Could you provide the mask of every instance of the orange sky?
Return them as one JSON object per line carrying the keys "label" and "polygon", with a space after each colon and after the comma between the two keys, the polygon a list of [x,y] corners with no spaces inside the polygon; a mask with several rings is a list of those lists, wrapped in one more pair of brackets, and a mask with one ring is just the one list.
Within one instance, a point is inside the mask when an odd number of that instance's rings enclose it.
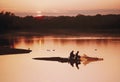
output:
{"label": "orange sky", "polygon": [[90,10],[105,9],[120,9],[120,0],[0,0],[0,10],[10,11],[15,12],[32,12],[34,13],[39,11],[42,12],[52,12],[57,13],[66,11],[71,10]]}

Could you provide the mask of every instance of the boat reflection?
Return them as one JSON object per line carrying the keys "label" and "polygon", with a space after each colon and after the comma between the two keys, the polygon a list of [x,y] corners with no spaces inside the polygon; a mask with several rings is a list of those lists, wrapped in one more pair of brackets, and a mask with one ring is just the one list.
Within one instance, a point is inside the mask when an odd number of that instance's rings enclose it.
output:
{"label": "boat reflection", "polygon": [[78,70],[79,68],[79,66],[82,62],[85,66],[86,65],[92,62],[98,61],[102,61],[104,59],[102,58],[92,57],[86,56],[88,55],[84,55],[82,56],[81,56],[80,60],[72,60],[68,58],[58,57],[43,57],[33,58],[34,60],[38,60],[51,61],[55,61],[63,63],[67,63],[71,65],[73,68],[75,63],[76,66]]}

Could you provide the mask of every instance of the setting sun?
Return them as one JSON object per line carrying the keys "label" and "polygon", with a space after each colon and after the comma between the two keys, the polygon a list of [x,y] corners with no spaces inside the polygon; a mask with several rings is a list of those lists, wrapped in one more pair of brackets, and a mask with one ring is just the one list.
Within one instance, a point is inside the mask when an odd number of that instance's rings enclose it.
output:
{"label": "setting sun", "polygon": [[43,16],[42,13],[42,11],[36,11],[36,16],[39,17]]}
{"label": "setting sun", "polygon": [[40,20],[44,18],[43,14],[42,16],[42,11],[36,11],[36,13],[35,18]]}

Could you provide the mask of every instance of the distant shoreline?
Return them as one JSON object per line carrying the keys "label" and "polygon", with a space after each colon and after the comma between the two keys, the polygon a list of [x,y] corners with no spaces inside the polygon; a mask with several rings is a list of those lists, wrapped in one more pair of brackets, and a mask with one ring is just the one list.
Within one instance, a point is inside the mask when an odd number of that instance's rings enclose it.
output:
{"label": "distant shoreline", "polygon": [[0,12],[0,35],[23,36],[102,36],[100,37],[104,36],[107,37],[111,36],[116,37],[120,37],[120,14],[116,15],[115,14],[111,14],[105,15],[97,14],[94,16],[87,16],[80,14],[77,15],[73,17],[69,16],[52,16],[54,17],[48,16],[43,16],[37,17],[29,16],[23,17],[15,16],[13,13],[9,12]]}
{"label": "distant shoreline", "polygon": [[40,37],[49,36],[62,37],[120,37],[120,33],[115,33],[117,34],[113,33],[112,34],[110,33],[75,33],[77,34],[73,33],[46,33],[32,32],[11,32],[13,33],[9,32],[11,33],[2,34],[1,33],[0,38],[11,37],[17,37],[21,36],[25,37],[23,36],[27,37],[31,37],[35,36],[38,37],[36,36]]}

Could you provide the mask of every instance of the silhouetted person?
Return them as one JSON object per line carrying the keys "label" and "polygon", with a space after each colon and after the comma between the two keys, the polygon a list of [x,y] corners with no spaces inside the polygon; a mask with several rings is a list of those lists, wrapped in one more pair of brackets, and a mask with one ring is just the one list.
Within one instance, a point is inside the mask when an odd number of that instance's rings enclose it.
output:
{"label": "silhouetted person", "polygon": [[73,49],[70,53],[69,61],[72,67],[74,66],[74,60],[75,54],[74,56],[74,52]]}
{"label": "silhouetted person", "polygon": [[79,52],[78,50],[77,53],[75,55],[75,60],[80,60],[80,56],[79,54],[78,56]]}
{"label": "silhouetted person", "polygon": [[78,56],[79,52],[78,50],[77,53],[75,55],[75,61],[77,69],[79,69],[79,66],[78,66],[80,63],[80,58],[79,54]]}
{"label": "silhouetted person", "polygon": [[75,55],[74,56],[74,51],[71,51],[70,54],[70,59],[74,59]]}

